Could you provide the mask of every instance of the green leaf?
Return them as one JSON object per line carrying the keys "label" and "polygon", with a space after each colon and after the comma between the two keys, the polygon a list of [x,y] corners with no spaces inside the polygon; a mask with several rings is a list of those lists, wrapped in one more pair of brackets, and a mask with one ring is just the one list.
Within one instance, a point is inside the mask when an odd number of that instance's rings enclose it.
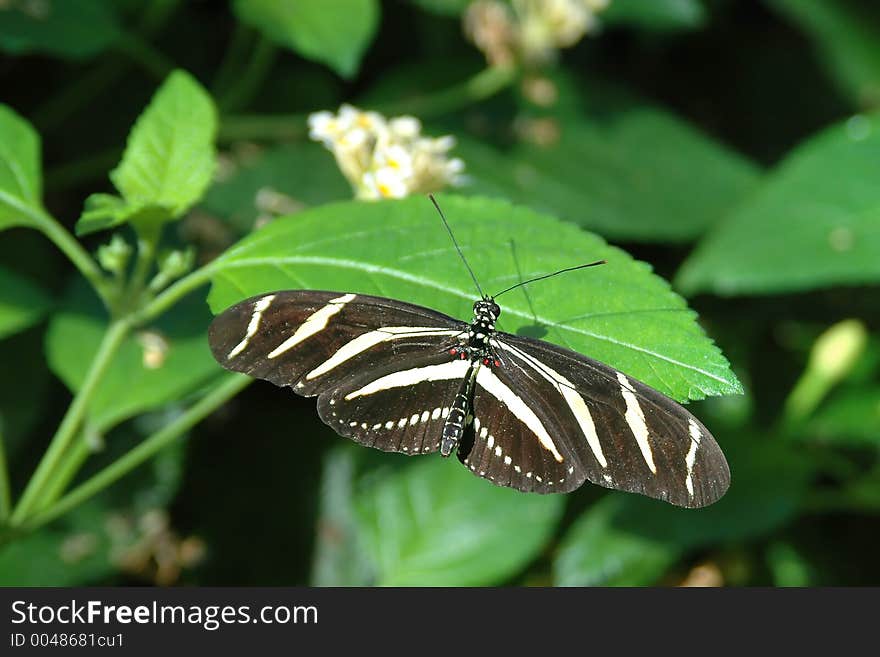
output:
{"label": "green leaf", "polygon": [[[143,564],[134,568],[150,569],[149,558],[156,556],[156,536],[163,536],[162,549],[175,549],[177,537],[159,524],[165,516],[161,509],[170,502],[179,487],[184,459],[183,444],[179,442],[165,449],[150,462],[49,525],[30,534],[18,537],[0,549],[0,586],[70,586],[102,583],[130,564]],[[133,440],[143,438],[128,427],[116,433],[107,450],[113,452],[124,442],[128,447]],[[148,574],[139,570],[138,575],[143,576]]]}
{"label": "green leaf", "polygon": [[503,196],[539,210],[552,213],[612,239],[660,242],[688,241],[698,237],[719,220],[754,187],[758,174],[756,167],[741,156],[716,143],[673,116],[658,109],[642,108],[617,113],[605,121],[578,119],[558,123],[559,139],[552,147],[521,143],[506,151],[463,138],[454,152],[466,163],[466,173],[471,182],[462,192]]}
{"label": "green leaf", "polygon": [[768,294],[799,291],[835,285],[855,285],[880,282],[880,185],[876,182],[880,159],[880,115],[856,117],[827,129],[796,148],[765,180],[764,184],[725,221],[703,240],[678,272],[676,283],[685,293],[710,292],[721,295]]}
{"label": "green leaf", "polygon": [[806,430],[798,433],[797,437],[806,440],[816,440],[836,445],[880,445],[880,385],[874,384],[863,386],[852,386],[836,392],[816,413],[808,422]]}
{"label": "green leaf", "polygon": [[630,498],[624,495],[611,494],[604,497],[590,508],[568,532],[561,543],[554,564],[554,585],[561,586],[643,586],[656,583],[681,556],[683,549],[673,543],[640,534],[615,525],[615,519],[624,512]]}
{"label": "green leaf", "polygon": [[159,89],[131,131],[121,163],[109,176],[122,198],[101,194],[92,195],[87,201],[85,211],[76,225],[76,234],[83,235],[127,222],[143,227],[156,226],[179,217],[200,199],[211,182],[216,163],[214,141],[217,130],[217,113],[211,97],[190,75],[182,71],[174,71]]}
{"label": "green leaf", "polygon": [[317,144],[302,143],[294,145],[284,145],[268,150],[253,162],[236,163],[232,174],[211,187],[202,202],[202,207],[209,212],[226,220],[242,234],[252,231],[257,219],[271,215],[266,208],[261,207],[261,195],[268,194],[281,199],[288,205],[318,205],[335,200],[343,200],[351,197],[353,191],[340,172],[332,156],[324,147]]}
{"label": "green leaf", "polygon": [[694,29],[704,26],[707,18],[706,10],[699,0],[614,0],[599,16],[601,23],[614,26],[619,25],[632,26],[647,30],[668,31]]}
{"label": "green leaf", "polygon": [[0,548],[0,586],[71,586],[93,584],[110,575],[116,569],[109,557],[111,541],[104,528],[107,518],[103,502],[91,500],[65,517],[61,523],[10,542]]}
{"label": "green leaf", "polygon": [[112,3],[101,0],[42,0],[38,2],[14,2],[0,9],[0,50],[16,55],[35,53],[78,59],[94,56],[113,44],[120,38],[121,34]]}
{"label": "green leaf", "polygon": [[0,103],[0,230],[17,225],[28,225],[31,221],[26,214],[29,210],[41,208],[42,179],[39,136],[29,123],[8,106]]}
{"label": "green leaf", "polygon": [[870,11],[866,3],[859,4],[843,0],[768,0],[770,6],[794,23],[812,39],[820,54],[820,61],[836,80],[840,88],[860,107],[874,107],[880,100],[880,14],[874,6]]}
{"label": "green leaf", "polygon": [[[599,259],[608,259],[608,265],[542,282],[504,297],[498,329],[541,336],[607,363],[679,400],[742,391],[723,356],[695,321],[695,315],[662,279],[651,274],[648,266],[574,226],[498,200],[444,196],[439,200],[483,287],[489,293],[501,290],[523,278]],[[246,297],[271,290],[304,288],[338,290],[376,294],[424,305],[469,321],[476,292],[431,204],[422,197],[370,203],[347,202],[327,205],[274,221],[240,242],[211,264],[214,284],[208,299],[215,313]]]}
{"label": "green leaf", "polygon": [[349,444],[333,450],[326,457],[322,475],[320,495],[318,525],[321,529],[315,537],[313,569],[310,584],[314,586],[364,586],[369,584],[372,578],[372,565],[359,541],[355,507],[355,487],[356,483],[355,452],[357,446]]}
{"label": "green leaf", "polygon": [[474,586],[500,583],[521,571],[539,552],[551,536],[560,518],[565,499],[562,495],[528,495],[509,489],[494,486],[476,477],[456,463],[437,458],[418,459],[393,475],[385,477],[357,495],[361,534],[365,547],[374,560],[378,571],[377,583],[386,586]]}
{"label": "green leaf", "polygon": [[29,280],[15,273],[0,266],[0,340],[32,325],[40,320],[50,308],[52,301],[48,294]]}
{"label": "green leaf", "polygon": [[799,551],[797,547],[790,542],[783,540],[774,541],[768,548],[766,556],[768,565],[773,578],[774,586],[781,587],[807,587],[816,584],[815,569],[803,553]]}
{"label": "green leaf", "polygon": [[[140,413],[180,399],[212,381],[219,373],[207,345],[205,333],[210,317],[196,293],[186,298],[154,326],[138,331],[125,341],[103,377],[92,399],[89,409],[89,420],[102,430]],[[97,350],[107,325],[107,320],[98,299],[80,281],[73,286],[64,303],[64,307],[51,318],[45,346],[50,368],[73,392],[78,390]]]}
{"label": "green leaf", "polygon": [[293,0],[286,2],[278,2],[274,0],[235,0],[234,9],[239,19],[257,28],[268,38],[295,51],[304,57],[328,65],[340,75],[350,79],[357,71],[364,52],[372,40],[378,25],[380,9],[376,0],[336,0],[332,10],[328,10],[325,0]]}
{"label": "green leaf", "polygon": [[577,520],[563,539],[554,567],[555,579],[558,584],[573,586],[590,585],[652,585],[679,557],[692,550],[732,541],[744,541],[769,534],[795,517],[807,488],[812,467],[800,450],[762,436],[744,440],[738,435],[739,442],[720,440],[730,463],[732,483],[728,493],[718,502],[701,510],[690,510],[674,507],[637,495],[612,493],[589,509]]}

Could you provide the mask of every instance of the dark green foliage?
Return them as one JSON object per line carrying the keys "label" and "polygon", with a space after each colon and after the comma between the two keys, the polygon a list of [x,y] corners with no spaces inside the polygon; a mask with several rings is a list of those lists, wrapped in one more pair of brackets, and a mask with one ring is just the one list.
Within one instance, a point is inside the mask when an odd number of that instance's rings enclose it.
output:
{"label": "dark green foliage", "polygon": [[[597,32],[553,58],[492,69],[461,31],[467,0],[188,3],[43,0],[0,8],[0,50],[5,56],[0,133],[0,584],[62,585],[123,583],[377,585],[668,585],[703,581],[736,585],[806,586],[880,583],[874,549],[880,537],[880,123],[880,12],[871,0],[612,0]],[[530,276],[602,258],[609,264],[543,281],[503,297],[499,329],[542,337],[608,363],[683,402],[712,430],[731,462],[729,494],[707,509],[687,510],[589,485],[569,495],[527,495],[489,485],[452,460],[382,453],[355,446],[319,422],[313,401],[266,384],[228,375],[211,358],[205,331],[213,313],[260,291],[306,287],[386,295],[468,319],[475,291],[430,203],[419,193],[401,201],[358,202],[331,153],[308,137],[307,115],[346,102],[390,116],[414,114],[428,136],[452,135],[465,166],[463,184],[437,196],[483,286],[490,293]]]}

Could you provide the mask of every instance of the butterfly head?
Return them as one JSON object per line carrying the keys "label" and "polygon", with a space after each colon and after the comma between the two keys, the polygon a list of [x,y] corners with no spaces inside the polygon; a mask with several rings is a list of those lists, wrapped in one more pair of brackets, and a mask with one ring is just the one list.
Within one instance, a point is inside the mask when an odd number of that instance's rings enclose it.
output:
{"label": "butterfly head", "polygon": [[497,303],[492,298],[485,298],[475,302],[473,307],[474,317],[475,321],[480,322],[481,321],[490,323],[492,326],[500,315],[501,310]]}

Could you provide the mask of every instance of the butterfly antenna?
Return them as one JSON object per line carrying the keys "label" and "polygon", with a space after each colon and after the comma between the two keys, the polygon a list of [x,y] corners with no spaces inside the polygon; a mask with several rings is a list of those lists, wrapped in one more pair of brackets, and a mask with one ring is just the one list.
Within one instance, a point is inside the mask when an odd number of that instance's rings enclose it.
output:
{"label": "butterfly antenna", "polygon": [[460,247],[456,240],[446,219],[433,194],[427,195],[438,212],[449,235],[460,257],[468,271],[479,293],[481,298],[486,298],[479,284],[473,271],[466,260]]}
{"label": "butterfly antenna", "polygon": [[608,263],[605,259],[593,262],[567,268],[566,268],[521,282],[509,287],[494,295],[492,298],[496,298],[500,295],[522,286],[526,285],[533,282],[549,278],[563,273],[600,265]]}

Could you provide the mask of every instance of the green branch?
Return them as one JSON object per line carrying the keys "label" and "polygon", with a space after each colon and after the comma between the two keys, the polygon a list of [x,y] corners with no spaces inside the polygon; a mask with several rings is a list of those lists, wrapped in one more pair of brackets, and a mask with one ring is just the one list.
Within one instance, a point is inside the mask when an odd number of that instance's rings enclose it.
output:
{"label": "green branch", "polygon": [[142,308],[131,316],[131,320],[134,325],[143,325],[159,316],[185,296],[210,282],[210,278],[213,273],[213,267],[209,264],[194,271],[172,284],[159,294]]}
{"label": "green branch", "polygon": [[[386,115],[413,114],[422,120],[445,115],[489,98],[498,93],[515,82],[519,74],[518,68],[510,67],[492,67],[483,70],[467,80],[443,90],[414,97],[397,103],[375,106],[374,109]],[[223,142],[242,140],[287,140],[299,138],[306,134],[307,115],[299,114],[283,115],[227,115],[222,117],[218,138]]]}
{"label": "green branch", "polygon": [[53,217],[41,209],[33,208],[22,208],[22,211],[30,217],[35,227],[39,230],[62,251],[92,286],[105,305],[109,307],[113,291],[113,282],[108,279],[95,260],[89,255],[78,241]]}
{"label": "green branch", "polygon": [[125,475],[151,458],[162,449],[177,439],[208,415],[251,383],[253,379],[240,375],[227,375],[223,382],[175,420],[146,439],[136,447],[74,489],[49,508],[38,513],[22,525],[22,529],[33,530],[68,512],[118,480]]}
{"label": "green branch", "polygon": [[51,442],[11,516],[11,525],[20,524],[34,507],[38,505],[40,498],[63,457],[75,439],[87,411],[89,402],[112,359],[131,329],[131,323],[119,319],[109,325],[80,389],[75,396]]}

